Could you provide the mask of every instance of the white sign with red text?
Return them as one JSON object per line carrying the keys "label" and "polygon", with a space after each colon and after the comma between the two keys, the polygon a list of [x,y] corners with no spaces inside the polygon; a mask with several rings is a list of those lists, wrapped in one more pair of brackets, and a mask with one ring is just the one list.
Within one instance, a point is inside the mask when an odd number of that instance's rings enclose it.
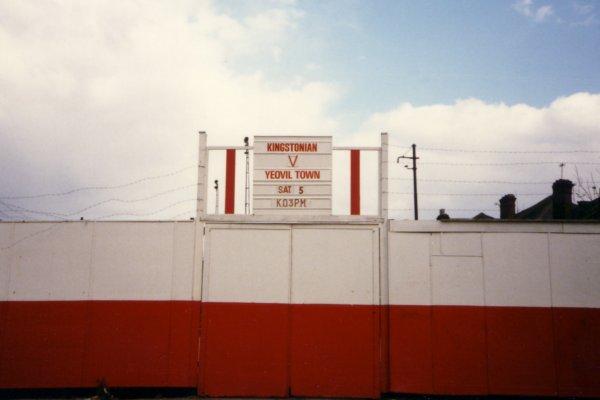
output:
{"label": "white sign with red text", "polygon": [[331,191],[332,141],[331,136],[254,136],[254,162],[253,209],[255,215],[331,215]]}

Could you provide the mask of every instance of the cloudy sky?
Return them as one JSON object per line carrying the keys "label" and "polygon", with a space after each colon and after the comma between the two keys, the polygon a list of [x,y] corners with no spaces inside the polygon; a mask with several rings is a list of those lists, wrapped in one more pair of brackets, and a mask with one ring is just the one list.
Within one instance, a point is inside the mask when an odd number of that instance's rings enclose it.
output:
{"label": "cloudy sky", "polygon": [[[481,210],[497,218],[497,201],[505,193],[515,193],[521,210],[549,195],[552,181],[562,176],[579,182],[578,191],[592,190],[593,181],[600,183],[600,2],[588,0],[424,1],[299,0],[145,1],[50,1],[0,0],[0,220],[120,219],[186,219],[194,215],[198,131],[207,131],[209,145],[241,145],[244,135],[331,135],[335,145],[376,146],[383,131],[390,134],[390,193],[391,217],[412,219],[412,173],[395,160],[417,144],[421,218],[433,219],[442,207],[453,217],[472,217]],[[347,154],[335,155],[334,213],[348,214]],[[371,185],[363,186],[363,213],[374,213],[376,201]],[[211,153],[211,179],[221,179],[223,155]],[[365,156],[362,181],[374,182],[373,157]],[[243,199],[238,195],[237,209],[243,213]],[[214,193],[210,191],[210,208],[214,209]]]}

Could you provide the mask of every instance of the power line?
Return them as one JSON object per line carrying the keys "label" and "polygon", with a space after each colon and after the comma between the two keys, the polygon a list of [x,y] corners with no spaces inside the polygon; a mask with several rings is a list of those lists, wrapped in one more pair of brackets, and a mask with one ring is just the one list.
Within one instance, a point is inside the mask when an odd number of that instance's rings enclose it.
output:
{"label": "power line", "polygon": [[[469,209],[449,208],[445,208],[446,211],[458,211],[479,212],[492,212],[499,211],[496,209]],[[393,211],[411,211],[414,209],[412,208],[391,208],[388,210]],[[439,209],[437,208],[420,208],[421,211],[439,211]]]}
{"label": "power line", "polygon": [[[585,154],[593,154],[600,153],[600,150],[585,150],[581,149],[567,150],[545,151],[533,150],[528,151],[516,150],[496,150],[474,149],[443,148],[425,147],[420,147],[421,150],[436,152],[446,152],[469,153],[503,154],[574,154],[578,153]],[[405,145],[389,144],[390,147],[402,148],[403,149],[407,147]]]}
{"label": "power line", "polygon": [[[421,182],[451,183],[479,184],[500,184],[523,185],[550,185],[554,182],[537,182],[515,181],[504,181],[482,180],[464,180],[442,179],[420,179]],[[390,180],[408,181],[412,181],[412,178],[398,178],[387,178]]]}
{"label": "power line", "polygon": [[[464,163],[442,162],[422,162],[419,164],[426,165],[432,165],[455,166],[512,166],[535,165],[543,165],[556,164],[556,161],[540,161],[538,162],[520,162],[498,163]],[[600,162],[564,162],[568,164],[585,165],[600,165]]]}
{"label": "power line", "polygon": [[[428,196],[445,196],[468,197],[483,197],[502,196],[507,193],[501,194],[479,193],[419,193],[419,195]],[[515,194],[515,196],[548,196],[548,193],[524,193],[522,194]],[[405,192],[388,192],[389,194],[402,195],[410,195],[413,193]]]}

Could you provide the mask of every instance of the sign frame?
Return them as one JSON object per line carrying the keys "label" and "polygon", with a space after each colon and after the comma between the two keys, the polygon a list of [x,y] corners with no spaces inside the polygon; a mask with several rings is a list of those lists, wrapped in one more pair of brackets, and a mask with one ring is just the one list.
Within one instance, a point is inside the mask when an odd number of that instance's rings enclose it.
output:
{"label": "sign frame", "polygon": [[255,215],[332,215],[332,136],[254,136],[253,210]]}

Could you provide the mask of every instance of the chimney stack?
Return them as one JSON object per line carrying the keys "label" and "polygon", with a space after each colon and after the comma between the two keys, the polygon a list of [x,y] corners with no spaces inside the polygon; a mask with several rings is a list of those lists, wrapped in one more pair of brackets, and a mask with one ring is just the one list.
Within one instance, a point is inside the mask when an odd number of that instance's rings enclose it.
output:
{"label": "chimney stack", "polygon": [[553,183],[552,190],[553,188],[552,205],[553,219],[567,219],[571,218],[572,204],[572,189],[574,185],[570,180],[560,179]]}
{"label": "chimney stack", "polygon": [[515,209],[516,197],[512,194],[505,195],[499,200],[500,204],[500,219],[510,219],[514,218],[515,214]]}
{"label": "chimney stack", "polygon": [[445,209],[441,209],[440,208],[438,217],[435,219],[440,220],[446,220],[450,219],[450,217],[445,211]]}

